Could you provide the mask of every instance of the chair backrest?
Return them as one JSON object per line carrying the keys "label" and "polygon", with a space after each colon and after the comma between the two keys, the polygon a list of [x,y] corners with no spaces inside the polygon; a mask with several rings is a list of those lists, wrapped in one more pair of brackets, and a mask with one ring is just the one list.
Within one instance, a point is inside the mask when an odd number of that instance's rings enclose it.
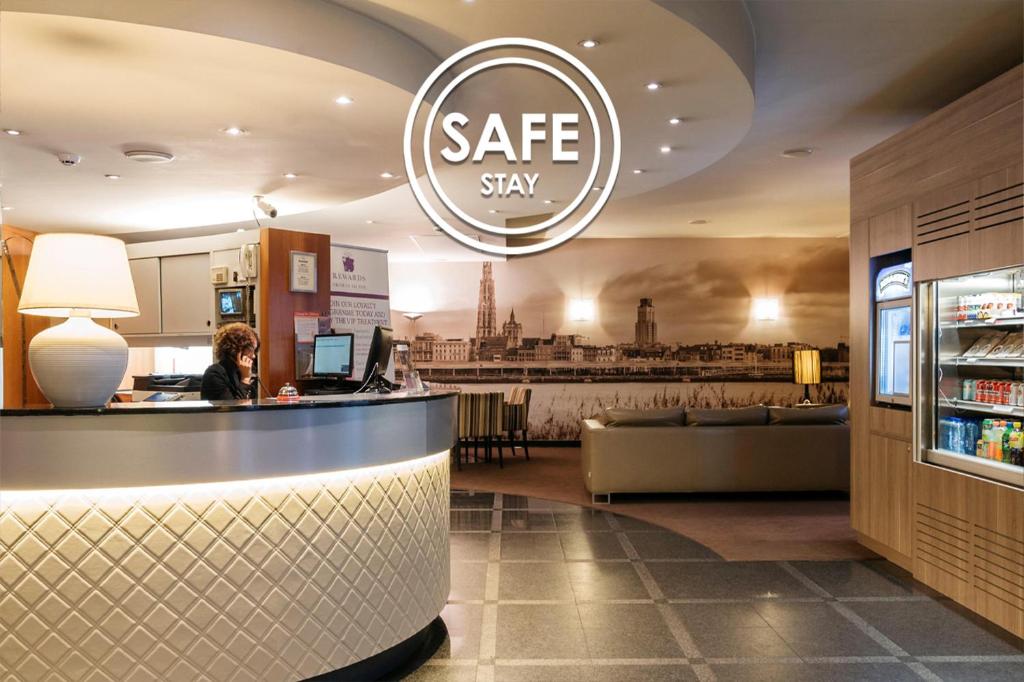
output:
{"label": "chair backrest", "polygon": [[504,394],[499,392],[489,393],[460,393],[458,397],[458,425],[460,438],[474,438],[500,435],[504,429],[504,416],[503,412]]}
{"label": "chair backrest", "polygon": [[530,399],[532,395],[532,389],[520,386],[516,386],[512,390],[507,404],[505,429],[523,430],[527,428]]}

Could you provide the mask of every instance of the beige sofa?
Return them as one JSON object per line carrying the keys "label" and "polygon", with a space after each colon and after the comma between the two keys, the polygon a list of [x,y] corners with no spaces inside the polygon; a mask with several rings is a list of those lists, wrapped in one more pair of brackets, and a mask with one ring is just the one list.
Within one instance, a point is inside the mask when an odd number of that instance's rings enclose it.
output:
{"label": "beige sofa", "polygon": [[595,502],[609,501],[613,493],[849,490],[849,426],[845,423],[815,424],[712,425],[651,425],[637,426],[607,425],[596,419],[587,419],[582,426],[582,471],[585,485]]}

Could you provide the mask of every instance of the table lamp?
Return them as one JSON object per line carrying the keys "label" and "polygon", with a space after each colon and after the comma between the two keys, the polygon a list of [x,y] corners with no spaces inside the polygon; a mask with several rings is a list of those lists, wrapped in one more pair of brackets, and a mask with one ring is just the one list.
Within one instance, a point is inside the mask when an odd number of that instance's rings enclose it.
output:
{"label": "table lamp", "polygon": [[94,322],[93,317],[109,318],[138,316],[139,310],[125,246],[121,240],[97,235],[51,233],[35,237],[18,310],[22,314],[69,318],[65,321],[34,336],[29,346],[29,362],[33,376],[46,398],[56,407],[95,407],[105,405],[116,390],[127,368],[128,345],[119,334]]}
{"label": "table lamp", "polygon": [[821,383],[821,374],[820,351],[816,349],[798,350],[794,351],[794,383],[803,384],[805,388],[804,397],[804,403],[810,403],[809,386],[813,384],[816,385]]}

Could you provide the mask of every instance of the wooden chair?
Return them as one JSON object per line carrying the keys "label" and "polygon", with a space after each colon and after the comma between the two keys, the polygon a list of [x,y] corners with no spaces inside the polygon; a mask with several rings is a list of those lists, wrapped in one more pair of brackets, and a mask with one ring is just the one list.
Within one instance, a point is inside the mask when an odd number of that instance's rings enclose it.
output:
{"label": "wooden chair", "polygon": [[517,386],[512,389],[508,402],[504,406],[504,427],[506,431],[513,456],[515,456],[515,446],[516,432],[519,432],[526,460],[529,461],[528,437],[527,433],[530,401],[533,389]]}
{"label": "wooden chair", "polygon": [[497,444],[499,467],[503,468],[503,457],[502,436],[504,432],[504,412],[503,408],[504,394],[499,392],[492,393],[460,393],[458,399],[458,441],[455,452],[457,468],[461,470],[462,459],[464,454],[467,462],[469,458],[469,447],[472,442],[474,461],[479,461],[479,446],[484,445],[484,462],[491,462],[492,446]]}

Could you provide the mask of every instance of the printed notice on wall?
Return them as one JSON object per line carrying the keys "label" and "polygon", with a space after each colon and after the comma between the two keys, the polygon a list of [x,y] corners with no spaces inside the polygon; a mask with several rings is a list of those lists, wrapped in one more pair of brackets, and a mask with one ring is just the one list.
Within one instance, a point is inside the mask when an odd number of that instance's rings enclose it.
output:
{"label": "printed notice on wall", "polygon": [[[332,327],[336,333],[354,333],[354,356],[353,379],[362,379],[373,331],[376,326],[391,327],[387,252],[341,245],[331,245],[331,311]],[[390,381],[394,379],[394,367],[389,365],[387,376]]]}

